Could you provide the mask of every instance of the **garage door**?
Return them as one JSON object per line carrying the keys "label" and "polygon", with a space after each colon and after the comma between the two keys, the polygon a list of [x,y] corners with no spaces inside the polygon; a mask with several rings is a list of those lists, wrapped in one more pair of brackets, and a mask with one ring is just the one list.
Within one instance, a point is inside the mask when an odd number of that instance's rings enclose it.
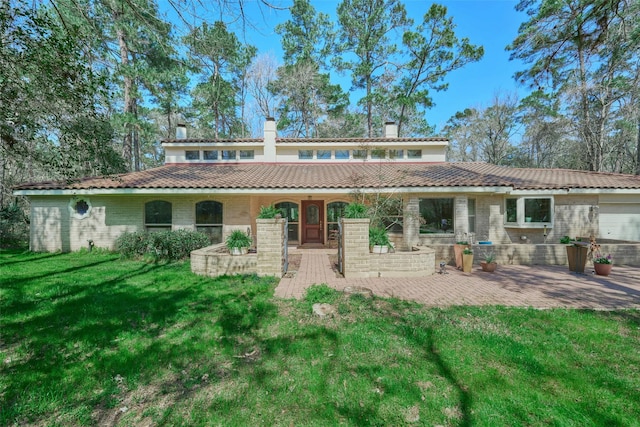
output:
{"label": "garage door", "polygon": [[640,203],[601,203],[599,209],[600,238],[625,240],[640,241]]}

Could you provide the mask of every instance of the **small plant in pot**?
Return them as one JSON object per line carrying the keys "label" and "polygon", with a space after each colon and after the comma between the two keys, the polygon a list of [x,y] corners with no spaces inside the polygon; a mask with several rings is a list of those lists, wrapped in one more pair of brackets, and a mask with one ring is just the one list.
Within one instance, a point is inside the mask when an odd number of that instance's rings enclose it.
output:
{"label": "small plant in pot", "polygon": [[493,252],[489,252],[484,255],[483,260],[482,262],[481,260],[481,267],[483,271],[488,272],[494,272],[497,267],[496,257],[494,253]]}
{"label": "small plant in pot", "polygon": [[243,231],[239,230],[234,230],[227,238],[225,243],[231,255],[242,255],[247,253],[248,249],[251,244],[251,237]]}
{"label": "small plant in pot", "polygon": [[473,263],[473,251],[469,248],[465,248],[462,253],[463,261],[462,270],[466,273],[470,273],[472,269]]}
{"label": "small plant in pot", "polygon": [[370,250],[374,253],[387,253],[391,245],[386,229],[381,227],[369,227],[369,243],[372,249]]}

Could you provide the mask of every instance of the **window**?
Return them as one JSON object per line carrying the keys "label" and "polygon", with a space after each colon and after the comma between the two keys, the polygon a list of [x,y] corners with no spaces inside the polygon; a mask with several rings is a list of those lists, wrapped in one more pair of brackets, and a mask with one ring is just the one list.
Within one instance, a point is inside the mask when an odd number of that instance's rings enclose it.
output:
{"label": "window", "polygon": [[79,198],[81,199],[72,198],[69,204],[69,210],[72,217],[76,219],[83,219],[89,216],[91,212],[91,204],[89,200],[85,198]]}
{"label": "window", "polygon": [[206,160],[218,160],[218,151],[216,150],[212,151],[208,150],[204,150],[206,151],[203,151],[203,158]]}
{"label": "window", "polygon": [[410,159],[421,159],[422,157],[422,150],[417,150],[413,149],[415,150],[407,150],[407,157]]}
{"label": "window", "polygon": [[327,205],[327,241],[336,240],[338,235],[338,224],[339,218],[343,217],[344,210],[348,203],[346,202],[332,202]]}
{"label": "window", "polygon": [[349,150],[336,150],[335,153],[335,159],[338,160],[348,160],[349,158]]}
{"label": "window", "polygon": [[392,159],[402,159],[404,156],[404,151],[400,149],[391,149],[393,150],[389,150],[389,158]]}
{"label": "window", "polygon": [[453,233],[454,215],[454,198],[427,198],[419,200],[419,210],[422,224],[420,226],[420,233],[432,234],[435,233]]}
{"label": "window", "polygon": [[353,158],[356,159],[366,159],[367,157],[367,150],[364,150],[361,149],[357,150],[353,150]]}
{"label": "window", "polygon": [[329,150],[317,150],[317,159],[331,159],[331,151]]}
{"label": "window", "polygon": [[246,159],[246,160],[250,159],[254,159],[254,150],[240,150],[239,153],[240,159]]}
{"label": "window", "polygon": [[222,150],[222,160],[236,160],[236,150]]}
{"label": "window", "polygon": [[313,158],[313,150],[299,150],[298,153],[298,158],[302,160],[314,159]]}
{"label": "window", "polygon": [[378,149],[373,149],[371,152],[371,158],[374,159],[384,159],[385,157],[385,150],[380,148]]}
{"label": "window", "polygon": [[145,203],[145,226],[148,231],[152,231],[171,230],[172,220],[172,206],[170,202],[157,200],[159,201],[153,201]]}
{"label": "window", "polygon": [[283,216],[287,218],[288,222],[287,238],[290,242],[293,241],[297,242],[298,240],[299,211],[298,204],[290,202],[283,202],[281,203],[275,204],[276,209],[280,210]]}
{"label": "window", "polygon": [[186,160],[199,160],[200,158],[200,152],[197,150],[189,150],[185,151],[185,156]]}
{"label": "window", "polygon": [[475,233],[476,231],[476,200],[474,199],[468,199],[467,201],[468,215],[468,229],[470,233]]}
{"label": "window", "polygon": [[552,224],[553,200],[551,197],[538,198],[530,197],[512,197],[505,200],[505,223],[520,226],[541,224],[539,225],[548,225]]}
{"label": "window", "polygon": [[223,206],[222,203],[215,201],[203,201],[196,204],[196,230],[206,234],[209,236],[211,243],[222,243],[223,210]]}

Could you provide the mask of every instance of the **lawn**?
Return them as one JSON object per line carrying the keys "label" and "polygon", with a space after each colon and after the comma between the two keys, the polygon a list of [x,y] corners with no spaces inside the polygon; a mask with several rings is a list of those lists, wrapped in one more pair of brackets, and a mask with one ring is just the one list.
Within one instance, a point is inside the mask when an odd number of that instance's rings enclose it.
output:
{"label": "lawn", "polygon": [[[67,426],[84,425],[153,426],[244,426],[411,425],[494,426],[499,425],[640,426],[640,311],[612,312],[485,307],[429,308],[399,300],[343,295],[324,286],[313,287],[302,302],[273,298],[276,280],[246,275],[213,279],[192,275],[188,263],[158,264],[122,260],[110,253],[40,254],[0,251],[0,425]],[[337,309],[334,317],[320,319],[310,312],[313,302],[329,302]]]}

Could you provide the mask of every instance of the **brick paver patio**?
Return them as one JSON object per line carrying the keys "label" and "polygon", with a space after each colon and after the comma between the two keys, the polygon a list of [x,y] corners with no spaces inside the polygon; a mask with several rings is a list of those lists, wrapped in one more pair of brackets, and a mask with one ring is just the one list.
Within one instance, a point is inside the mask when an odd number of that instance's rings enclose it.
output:
{"label": "brick paver patio", "polygon": [[411,300],[430,306],[475,305],[495,305],[546,308],[556,307],[602,309],[640,308],[640,268],[614,265],[612,272],[608,277],[594,275],[592,267],[587,266],[583,275],[570,272],[566,266],[545,266],[499,265],[496,273],[485,273],[476,265],[472,273],[464,273],[447,265],[448,275],[436,274],[427,277],[413,278],[386,278],[348,279],[337,277],[331,266],[329,256],[337,250],[319,249],[293,250],[289,253],[301,253],[302,257],[299,269],[294,277],[282,278],[274,293],[281,298],[301,298],[310,285],[323,283],[340,291],[349,286],[358,286],[370,289],[375,295]]}

